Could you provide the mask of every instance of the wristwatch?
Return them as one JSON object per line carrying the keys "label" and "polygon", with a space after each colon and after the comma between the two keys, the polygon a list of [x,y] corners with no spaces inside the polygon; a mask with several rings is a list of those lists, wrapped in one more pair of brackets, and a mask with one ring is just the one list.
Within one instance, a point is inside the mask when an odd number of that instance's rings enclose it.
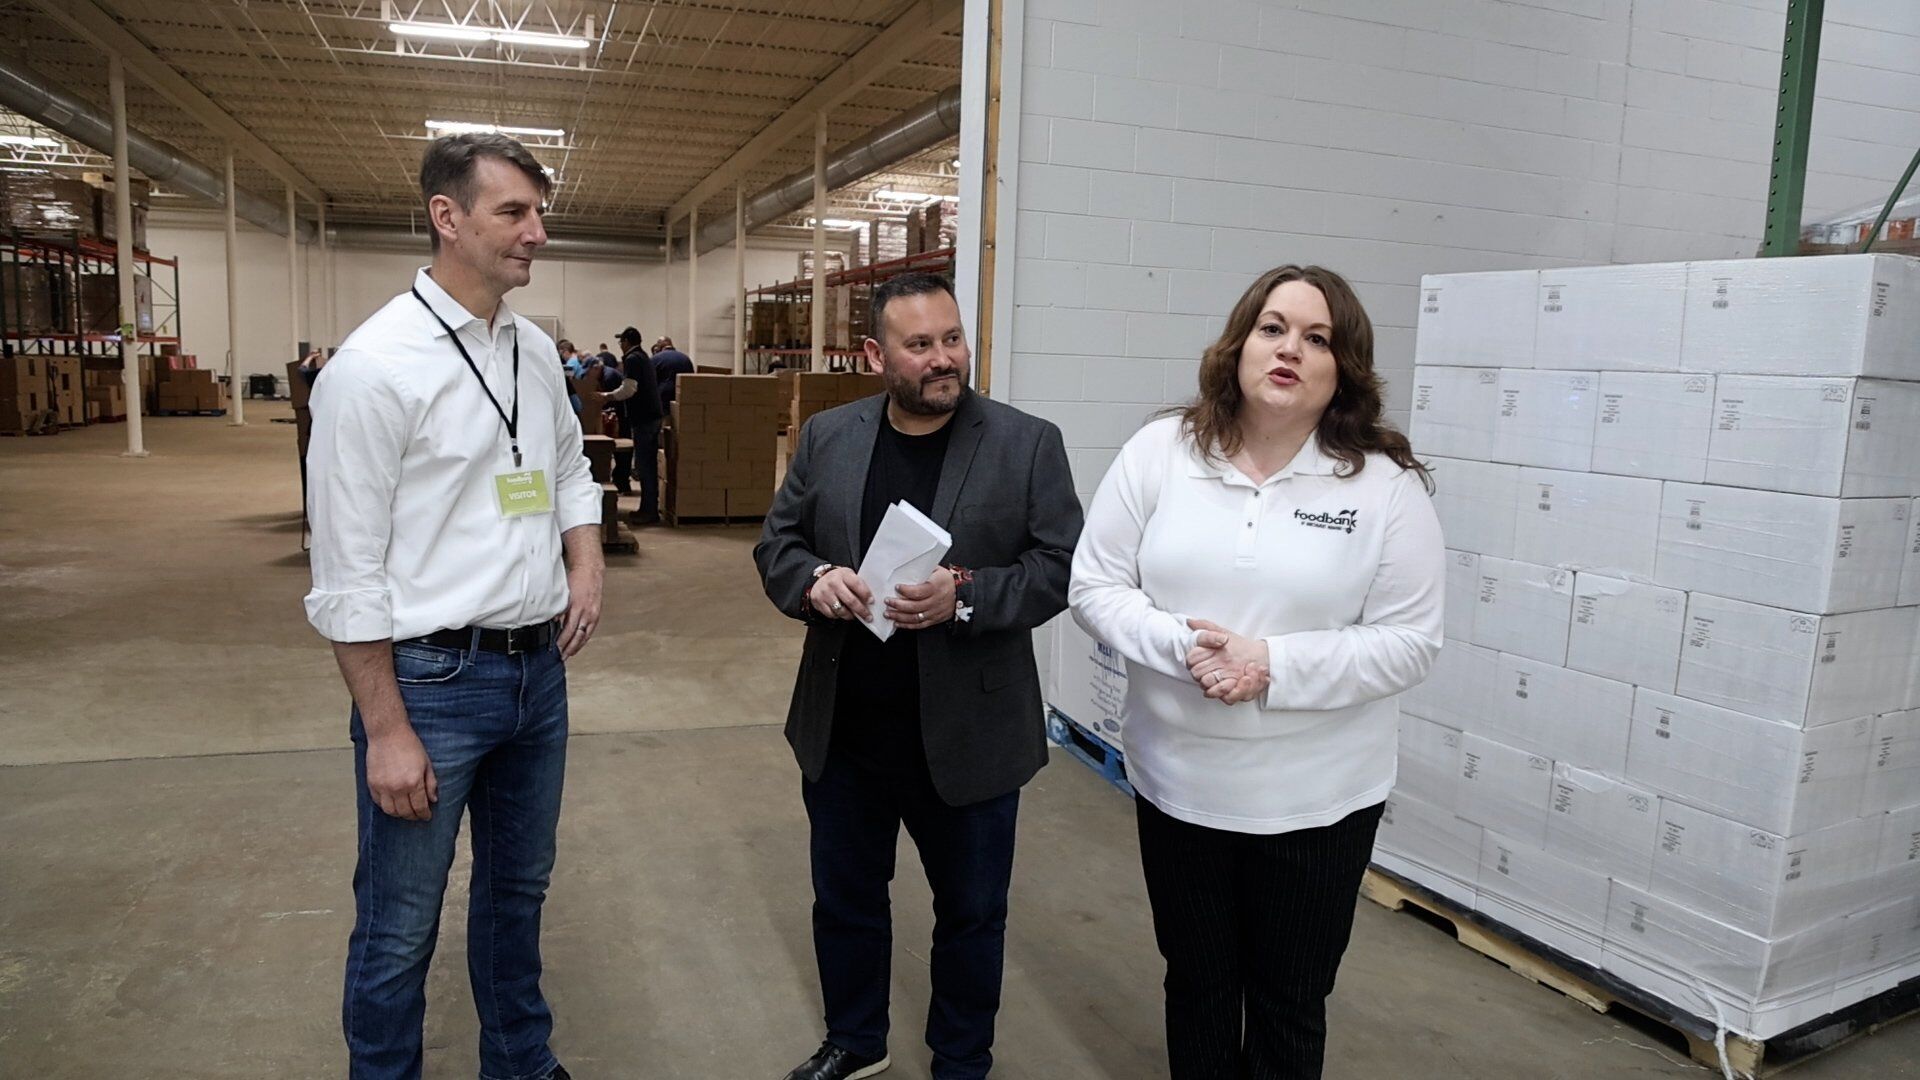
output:
{"label": "wristwatch", "polygon": [[803,591],[801,607],[803,614],[812,614],[814,610],[810,598],[811,590],[823,576],[835,568],[834,564],[827,562],[816,566],[811,573],[811,579]]}
{"label": "wristwatch", "polygon": [[972,583],[975,575],[971,569],[953,565],[944,567],[952,574],[956,593],[954,623],[966,623],[970,622],[974,609],[972,605],[960,599],[959,589]]}

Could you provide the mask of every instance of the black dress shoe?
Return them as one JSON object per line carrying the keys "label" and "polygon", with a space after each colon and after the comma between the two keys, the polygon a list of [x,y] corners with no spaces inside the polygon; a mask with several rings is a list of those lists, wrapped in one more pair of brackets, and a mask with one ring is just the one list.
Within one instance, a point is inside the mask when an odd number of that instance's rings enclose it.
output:
{"label": "black dress shoe", "polygon": [[786,1080],[856,1080],[877,1075],[890,1067],[890,1058],[885,1056],[878,1059],[861,1058],[827,1041],[810,1059],[787,1074]]}
{"label": "black dress shoe", "polygon": [[570,1073],[563,1067],[556,1065],[555,1069],[546,1076],[545,1080],[572,1080]]}

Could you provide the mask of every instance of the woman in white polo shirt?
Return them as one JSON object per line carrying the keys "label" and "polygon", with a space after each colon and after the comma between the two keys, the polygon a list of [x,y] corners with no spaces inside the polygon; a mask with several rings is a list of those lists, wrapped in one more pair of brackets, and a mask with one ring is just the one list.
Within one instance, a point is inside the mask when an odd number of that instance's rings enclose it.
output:
{"label": "woman in white polo shirt", "polygon": [[1074,561],[1070,598],[1075,619],[1128,660],[1126,768],[1136,790],[1139,838],[1158,944],[1166,962],[1167,1031],[1173,1080],[1318,1077],[1325,1052],[1325,1003],[1350,934],[1355,897],[1396,767],[1397,695],[1423,680],[1442,642],[1443,544],[1423,469],[1403,435],[1384,424],[1369,318],[1345,279],[1321,267],[1282,266],[1259,277],[1235,305],[1222,336],[1202,356],[1198,397],[1179,414],[1151,422],[1127,442],[1094,497]]}

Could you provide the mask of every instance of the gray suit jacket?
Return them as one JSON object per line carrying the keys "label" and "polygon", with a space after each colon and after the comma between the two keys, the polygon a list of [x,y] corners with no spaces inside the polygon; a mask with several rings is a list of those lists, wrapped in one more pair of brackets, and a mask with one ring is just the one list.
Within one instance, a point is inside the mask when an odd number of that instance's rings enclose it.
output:
{"label": "gray suit jacket", "polygon": [[[945,561],[974,571],[958,598],[974,608],[971,620],[910,632],[918,638],[921,727],[933,783],[944,802],[961,806],[1017,790],[1046,762],[1041,695],[1030,632],[1065,609],[1072,552],[1083,523],[1060,431],[1053,424],[969,392],[957,410],[931,518],[951,532],[954,544]],[[819,618],[802,598],[822,562],[857,568],[862,505],[869,466],[887,400],[883,394],[818,414],[801,429],[786,475],[754,553],[767,595],[781,611],[809,625],[785,729],[805,776],[817,780],[826,763],[831,737],[841,653],[847,634],[869,632],[855,622]]]}

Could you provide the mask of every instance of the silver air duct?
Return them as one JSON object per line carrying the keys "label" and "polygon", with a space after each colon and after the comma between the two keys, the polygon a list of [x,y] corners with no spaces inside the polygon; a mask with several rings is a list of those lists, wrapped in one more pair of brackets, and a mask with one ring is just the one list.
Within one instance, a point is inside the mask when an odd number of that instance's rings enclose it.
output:
{"label": "silver air duct", "polygon": [[[634,260],[656,262],[662,258],[663,246],[658,239],[627,239],[590,236],[551,236],[536,256],[536,262],[546,259]],[[348,226],[330,227],[328,234],[330,244],[335,248],[403,252],[426,256],[431,249],[428,234],[402,226]]]}
{"label": "silver air duct", "polygon": [[[862,137],[832,153],[825,164],[828,190],[844,187],[925,150],[959,133],[961,116],[961,88],[953,87],[876,126]],[[780,219],[810,204],[813,192],[813,175],[810,169],[790,175],[748,198],[745,205],[746,229],[751,230]],[[733,243],[735,228],[732,218],[724,216],[703,226],[697,237],[701,253]],[[684,251],[684,242],[676,245],[676,251]]]}
{"label": "silver air duct", "polygon": [[[113,150],[112,116],[58,88],[36,73],[0,57],[0,105],[111,157]],[[193,195],[215,205],[224,205],[224,178],[170,145],[130,129],[128,133],[128,153],[130,165],[156,182]],[[287,226],[284,207],[241,190],[236,196],[236,215],[265,230],[285,236]],[[301,240],[312,241],[316,235],[312,224],[298,221]]]}

